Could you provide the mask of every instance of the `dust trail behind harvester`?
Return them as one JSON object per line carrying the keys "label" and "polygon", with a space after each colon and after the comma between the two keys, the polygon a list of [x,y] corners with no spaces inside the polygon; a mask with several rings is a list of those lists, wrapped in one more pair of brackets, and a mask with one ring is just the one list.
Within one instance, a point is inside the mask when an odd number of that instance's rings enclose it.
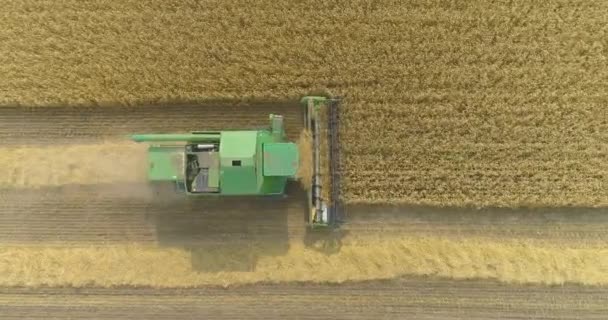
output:
{"label": "dust trail behind harvester", "polygon": [[104,184],[120,182],[130,182],[145,183],[147,166],[146,157],[146,146],[124,141],[107,141],[96,144],[78,145],[61,145],[16,147],[0,148],[0,188],[30,188],[79,184]]}

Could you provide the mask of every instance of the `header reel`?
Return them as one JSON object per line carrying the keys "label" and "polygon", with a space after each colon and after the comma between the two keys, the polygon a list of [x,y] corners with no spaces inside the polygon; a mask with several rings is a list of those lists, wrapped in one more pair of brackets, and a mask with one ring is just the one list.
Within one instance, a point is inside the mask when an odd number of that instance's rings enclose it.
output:
{"label": "header reel", "polygon": [[312,148],[313,152],[312,167],[312,185],[307,192],[309,209],[308,222],[312,228],[324,228],[337,226],[341,219],[340,184],[340,170],[339,119],[340,98],[328,98],[320,96],[308,96],[301,99],[304,109],[304,128],[312,134]]}

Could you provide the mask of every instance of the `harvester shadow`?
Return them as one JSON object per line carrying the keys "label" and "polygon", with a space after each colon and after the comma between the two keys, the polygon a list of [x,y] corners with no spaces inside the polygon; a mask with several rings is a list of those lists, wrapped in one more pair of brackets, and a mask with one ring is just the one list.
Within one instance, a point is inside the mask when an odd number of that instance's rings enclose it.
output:
{"label": "harvester shadow", "polygon": [[269,197],[216,197],[212,196],[190,197],[176,194],[168,189],[157,191],[154,214],[158,244],[163,247],[175,247],[188,250],[192,257],[192,269],[201,272],[219,272],[232,271],[253,272],[260,257],[285,255],[289,249],[288,215],[301,213],[305,206],[304,197],[298,189],[288,191],[287,196]]}
{"label": "harvester shadow", "polygon": [[171,190],[172,186],[167,186],[155,192],[154,211],[151,217],[155,222],[157,242],[160,246],[185,249],[191,253],[193,270],[200,272],[254,272],[261,257],[278,257],[288,254],[291,241],[302,238],[306,247],[329,256],[340,251],[342,244],[341,240],[348,231],[339,229],[313,230],[306,227],[307,199],[306,194],[298,184],[294,182],[287,185],[286,196],[268,197],[215,197],[211,196],[191,197],[178,194]]}

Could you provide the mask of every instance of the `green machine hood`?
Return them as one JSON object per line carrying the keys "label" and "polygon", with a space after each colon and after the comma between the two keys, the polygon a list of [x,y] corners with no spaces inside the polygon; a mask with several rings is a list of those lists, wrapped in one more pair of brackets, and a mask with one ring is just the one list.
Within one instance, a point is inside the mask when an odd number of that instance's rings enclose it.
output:
{"label": "green machine hood", "polygon": [[292,177],[296,175],[299,165],[299,153],[297,147],[294,143],[265,143],[263,146],[263,175],[268,177],[275,176],[279,176]]}
{"label": "green machine hood", "polygon": [[131,137],[134,141],[151,143],[148,152],[148,177],[151,182],[172,181],[184,186],[188,194],[256,195],[283,194],[288,179],[295,177],[299,164],[299,153],[296,144],[287,141],[282,122],[282,116],[270,115],[270,125],[268,129],[256,130],[229,130],[217,132],[196,132],[181,134],[138,134]]}

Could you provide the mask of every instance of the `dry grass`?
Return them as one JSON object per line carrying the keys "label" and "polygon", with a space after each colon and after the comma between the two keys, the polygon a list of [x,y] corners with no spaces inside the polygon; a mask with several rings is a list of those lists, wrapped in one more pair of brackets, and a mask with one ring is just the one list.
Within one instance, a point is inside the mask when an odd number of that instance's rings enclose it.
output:
{"label": "dry grass", "polygon": [[147,182],[147,173],[146,146],[128,142],[106,142],[97,144],[85,145],[60,145],[44,146],[10,147],[0,148],[0,187],[21,188],[30,188],[56,186],[71,184],[94,184],[124,182]]}
{"label": "dry grass", "polygon": [[[502,241],[498,242],[471,238],[457,241],[439,238],[387,237],[374,239],[352,239],[346,242],[339,252],[333,255],[327,255],[298,244],[293,244],[287,254],[279,257],[261,257],[254,272],[224,272],[208,273],[193,270],[191,252],[179,249],[164,249],[142,246],[122,246],[79,248],[28,247],[0,247],[0,286],[90,286],[141,285],[159,287],[188,287],[204,285],[223,285],[262,282],[304,281],[337,283],[352,280],[384,279],[410,275],[422,275],[448,277],[458,279],[494,279],[510,283],[537,283],[550,284],[577,283],[592,285],[608,285],[608,248],[604,247],[581,249],[537,244],[533,241]],[[230,255],[220,252],[209,252],[203,259],[229,259]]]}
{"label": "dry grass", "polygon": [[608,163],[608,117],[606,111],[608,80],[608,1],[560,0],[538,1],[440,1],[355,0],[347,4],[323,0],[301,3],[285,0],[255,0],[244,6],[239,1],[100,1],[4,0],[0,14],[0,104],[44,105],[67,103],[72,104],[137,103],[224,98],[293,98],[323,88],[345,96],[343,133],[344,195],[348,202],[404,202],[412,204],[502,206],[535,205],[568,205],[597,206],[608,205],[607,181]]}

